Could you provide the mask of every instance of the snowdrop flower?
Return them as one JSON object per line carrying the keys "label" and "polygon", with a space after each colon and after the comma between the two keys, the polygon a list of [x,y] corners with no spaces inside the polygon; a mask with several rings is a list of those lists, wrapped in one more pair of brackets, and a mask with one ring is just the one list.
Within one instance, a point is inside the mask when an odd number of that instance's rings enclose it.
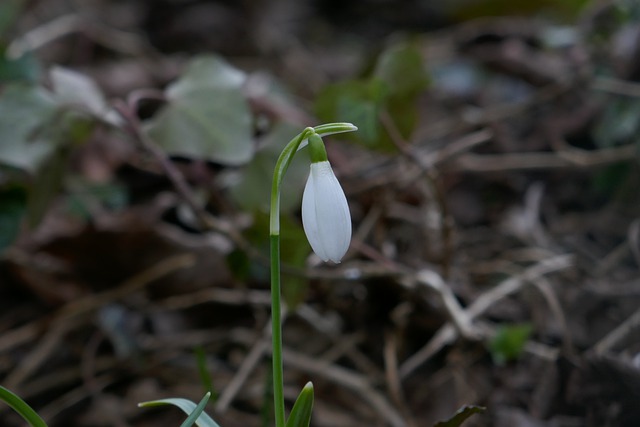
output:
{"label": "snowdrop flower", "polygon": [[[317,150],[321,150],[319,155],[313,155],[315,143],[323,144],[318,135],[313,135],[309,139],[312,152],[312,160],[309,177],[304,190],[302,202],[302,215],[303,227],[313,251],[325,262],[329,260],[339,263],[349,247],[352,231],[350,213],[346,197],[326,157],[323,145]],[[323,158],[325,160],[312,161]]]}

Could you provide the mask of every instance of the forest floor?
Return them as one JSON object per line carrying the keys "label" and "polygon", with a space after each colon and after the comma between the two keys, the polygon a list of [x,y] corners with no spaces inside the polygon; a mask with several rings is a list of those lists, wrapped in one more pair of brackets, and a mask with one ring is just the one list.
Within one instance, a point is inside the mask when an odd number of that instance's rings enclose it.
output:
{"label": "forest floor", "polygon": [[[321,264],[300,233],[299,195],[292,197],[283,228],[283,247],[290,252],[282,270],[286,299],[294,305],[284,320],[285,396],[289,406],[307,380],[315,386],[314,426],[430,426],[469,404],[488,408],[468,420],[464,426],[523,427],[637,427],[640,422],[640,215],[638,152],[640,129],[640,12],[625,2],[593,2],[572,18],[555,21],[530,11],[526,17],[452,17],[436,4],[427,10],[417,2],[345,1],[338,14],[335,1],[102,1],[38,0],[24,2],[7,33],[7,53],[29,52],[38,86],[51,87],[49,70],[58,65],[90,77],[113,106],[165,88],[181,76],[192,57],[214,53],[250,77],[243,90],[251,112],[252,149],[263,154],[279,123],[299,129],[325,121],[321,98],[329,93],[353,104],[337,104],[360,129],[360,139],[327,138],[329,157],[349,199],[354,227],[352,246],[341,264]],[[271,425],[268,244],[263,210],[246,207],[251,189],[271,180],[270,154],[246,167],[186,154],[167,158],[150,141],[97,127],[66,151],[61,185],[49,191],[34,222],[22,218],[16,239],[0,255],[0,384],[22,396],[53,426],[178,426],[184,418],[176,408],[140,409],[136,403],[174,396],[198,401],[208,388],[215,392],[207,411],[223,427]],[[395,89],[411,91],[412,111],[398,114],[395,103],[377,104],[369,98],[381,58],[406,39],[420,56],[424,79],[391,67]],[[134,114],[142,122],[156,115],[163,103],[145,100]],[[20,426],[21,421],[8,407],[0,407],[1,426]],[[304,173],[285,179],[285,192],[302,192]],[[50,181],[21,177],[31,193]],[[3,192],[14,178],[0,168],[0,186]],[[267,91],[286,92],[286,102],[276,102]],[[202,206],[195,216],[190,207],[194,199]]]}

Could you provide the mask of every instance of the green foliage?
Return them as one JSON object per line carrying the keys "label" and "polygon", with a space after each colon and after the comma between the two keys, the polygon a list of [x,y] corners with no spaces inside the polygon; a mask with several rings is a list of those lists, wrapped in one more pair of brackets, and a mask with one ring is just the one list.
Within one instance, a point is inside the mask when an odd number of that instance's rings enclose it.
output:
{"label": "green foliage", "polygon": [[204,349],[200,345],[195,351],[197,365],[200,378],[206,391],[210,393],[212,398],[212,402],[217,399],[217,394],[214,389],[212,377],[208,369],[207,364],[206,354]]}
{"label": "green foliage", "polygon": [[252,115],[242,90],[246,76],[216,56],[203,56],[193,60],[183,75],[166,89],[167,104],[147,123],[147,131],[154,140],[171,154],[208,159],[229,165],[240,165],[249,161],[253,154],[252,129]]}
{"label": "green foliage", "polygon": [[[74,147],[85,142],[91,135],[99,121],[118,124],[101,91],[93,80],[79,73],[59,67],[55,67],[50,71],[51,91],[39,86],[23,82],[6,84],[0,96],[0,164],[26,172],[32,177],[25,185],[28,191],[26,214],[30,225],[35,226],[40,221],[54,197],[59,193],[67,173],[68,162]],[[0,60],[0,74],[4,64]],[[17,221],[14,215],[13,221]]]}
{"label": "green foliage", "polygon": [[589,0],[523,0],[516,2],[509,0],[479,0],[471,2],[452,3],[456,6],[448,8],[453,16],[459,20],[468,20],[487,17],[485,16],[507,16],[511,15],[528,16],[545,12],[551,16],[564,18],[568,20],[572,20],[576,18],[581,10],[589,3]]}
{"label": "green foliage", "polygon": [[[305,266],[305,262],[311,251],[310,247],[303,229],[299,222],[288,220],[286,216],[281,219],[281,259],[287,265],[303,269]],[[289,275],[285,277],[282,287],[282,294],[285,302],[289,309],[294,309],[307,298],[309,290],[309,282],[307,278]]]}
{"label": "green foliage", "polygon": [[50,203],[55,197],[62,186],[70,153],[69,149],[60,148],[47,158],[41,167],[32,184],[29,193],[27,208],[27,216],[29,226],[33,227],[38,224],[45,214]]}
{"label": "green foliage", "polygon": [[[282,215],[280,227],[281,227],[280,237],[281,241],[281,260],[283,264],[291,267],[304,268],[305,262],[311,251],[310,247],[303,229],[299,221],[295,221],[286,215]],[[303,277],[288,275],[283,282],[282,291],[283,297],[288,307],[293,309],[307,298],[308,290],[308,279]],[[257,247],[263,248],[266,253],[269,246],[269,216],[261,211],[254,214],[254,222],[251,228],[247,231],[247,235],[250,241]],[[263,280],[268,277],[268,272],[266,268],[262,271],[264,274]],[[257,268],[254,264],[251,268]],[[259,272],[254,270],[254,274]]]}
{"label": "green foliage", "polygon": [[22,218],[26,211],[27,201],[27,192],[25,188],[18,185],[13,184],[1,189],[0,190],[0,255],[9,246],[11,245],[18,235]]}
{"label": "green foliage", "polygon": [[203,412],[205,407],[208,402],[211,393],[206,393],[202,400],[198,404],[194,410],[190,413],[186,420],[182,423],[180,427],[191,427],[197,420]]}
{"label": "green foliage", "polygon": [[416,123],[418,115],[416,104],[419,94],[428,86],[429,81],[420,50],[412,44],[404,43],[398,45],[394,45],[384,51],[378,60],[374,72],[374,76],[381,80],[387,89],[386,109],[389,113],[399,131],[404,137],[408,138]]}
{"label": "green foliage", "polygon": [[47,427],[47,425],[44,421],[27,403],[14,393],[4,387],[0,386],[0,399],[6,403],[28,422],[33,427]]}
{"label": "green foliage", "polygon": [[56,114],[57,106],[51,94],[43,88],[18,84],[12,84],[5,87],[0,96],[0,141],[0,163],[31,172],[35,172],[45,159],[54,149],[53,142],[43,138],[44,129],[51,124]]}
{"label": "green foliage", "polygon": [[59,106],[68,109],[72,109],[112,123],[117,125],[117,121],[110,112],[110,108],[101,90],[93,80],[82,74],[72,70],[61,67],[53,67],[50,71],[49,76],[52,84],[53,94]]}
{"label": "green foliage", "polygon": [[151,407],[171,405],[176,406],[189,416],[181,426],[182,427],[186,427],[191,425],[194,423],[200,427],[220,427],[214,420],[205,413],[203,411],[210,397],[210,393],[206,393],[201,402],[197,405],[189,400],[181,398],[170,398],[152,401],[144,402],[138,404],[139,407]]}
{"label": "green foliage", "polygon": [[382,129],[378,119],[381,109],[384,105],[385,96],[383,83],[375,78],[368,80],[359,80],[345,81],[326,86],[316,99],[316,110],[319,117],[324,120],[334,120],[339,117],[358,126],[357,140],[370,148],[390,148],[388,141],[382,140]]}
{"label": "green foliage", "polygon": [[426,88],[429,82],[423,63],[423,59],[421,54],[417,47],[412,44],[406,43],[401,43],[390,47],[381,53],[376,64],[373,75],[385,84],[388,89],[388,96],[413,97],[418,92]]}
{"label": "green foliage", "polygon": [[245,282],[252,276],[252,272],[254,265],[253,261],[246,252],[240,249],[235,249],[226,256],[226,262],[231,272],[236,279],[241,282]]}
{"label": "green foliage", "polygon": [[[6,55],[6,51],[0,49],[0,83],[20,82],[35,83],[40,76],[41,72],[40,65],[33,55],[28,53],[16,58],[11,58]],[[2,13],[0,9],[0,16]]]}
{"label": "green foliage", "polygon": [[612,3],[619,15],[622,20],[619,24],[633,22],[637,22],[640,18],[640,4],[635,0],[616,0],[612,2]]}
{"label": "green foliage", "polygon": [[465,421],[474,414],[483,413],[486,411],[486,408],[478,406],[470,405],[466,405],[459,409],[454,415],[454,416],[445,421],[441,421],[435,424],[434,427],[459,427]]}
{"label": "green foliage", "polygon": [[0,4],[0,41],[4,38],[9,30],[14,24],[22,9],[26,2],[26,0],[3,0]]}
{"label": "green foliage", "polygon": [[312,413],[314,398],[314,391],[312,383],[308,382],[301,391],[286,422],[285,427],[309,427]]}
{"label": "green foliage", "polygon": [[501,365],[518,358],[522,352],[524,347],[532,332],[532,326],[529,324],[518,324],[514,325],[503,325],[497,330],[496,334],[489,343],[489,349],[495,364]]}
{"label": "green foliage", "polygon": [[318,96],[315,105],[318,116],[325,121],[344,120],[358,126],[359,132],[353,136],[359,142],[372,149],[391,150],[394,146],[381,124],[379,118],[382,112],[388,113],[394,124],[405,138],[409,137],[415,125],[417,116],[416,101],[421,92],[428,86],[429,81],[420,50],[410,42],[404,42],[391,46],[381,53],[371,74],[361,79],[345,81],[326,86]]}
{"label": "green foliage", "polygon": [[108,209],[119,210],[125,207],[129,201],[129,197],[126,187],[117,183],[99,183],[76,179],[72,179],[70,184],[71,190],[67,200],[67,208],[70,213],[75,216],[87,219],[91,218],[91,207],[97,205]]}
{"label": "green foliage", "polygon": [[637,98],[615,97],[607,102],[607,108],[603,110],[602,114],[593,132],[593,137],[596,144],[602,148],[607,148],[631,142],[640,145],[640,140],[637,136],[640,132],[640,102]]}
{"label": "green foliage", "polygon": [[638,171],[634,164],[626,162],[621,162],[609,165],[595,171],[591,177],[590,188],[593,193],[605,199],[626,200],[633,201],[637,200],[637,187]]}
{"label": "green foliage", "polygon": [[[231,196],[236,203],[245,210],[250,211],[259,210],[265,212],[269,211],[271,188],[271,181],[274,170],[274,166],[282,149],[282,142],[289,140],[299,132],[299,128],[285,123],[277,123],[265,138],[252,160],[240,171],[238,179],[230,189]],[[302,193],[309,171],[309,162],[304,155],[295,156],[287,172],[286,189],[281,196],[281,210],[286,213],[295,209],[299,210],[301,201]]]}

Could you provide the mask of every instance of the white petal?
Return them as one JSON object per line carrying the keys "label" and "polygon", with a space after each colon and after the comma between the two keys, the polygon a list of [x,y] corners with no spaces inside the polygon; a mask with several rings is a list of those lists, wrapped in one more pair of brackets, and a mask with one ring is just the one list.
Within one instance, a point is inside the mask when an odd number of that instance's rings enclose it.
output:
{"label": "white petal", "polygon": [[315,205],[316,201],[315,196],[315,187],[313,183],[314,176],[310,173],[303,193],[302,204],[302,215],[303,227],[308,240],[314,252],[324,261],[328,261],[328,258],[324,252],[318,236],[318,228]]}
{"label": "white petal", "polygon": [[349,209],[345,194],[333,172],[328,161],[311,163],[309,178],[303,196],[302,215],[305,232],[314,251],[323,261],[332,260],[338,264],[348,249],[351,237],[351,222]]}

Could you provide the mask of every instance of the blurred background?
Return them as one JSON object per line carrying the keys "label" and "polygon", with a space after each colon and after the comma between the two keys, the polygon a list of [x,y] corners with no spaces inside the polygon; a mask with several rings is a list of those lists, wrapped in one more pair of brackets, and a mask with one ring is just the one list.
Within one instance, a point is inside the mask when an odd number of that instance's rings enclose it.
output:
{"label": "blurred background", "polygon": [[[207,390],[214,394],[207,410],[222,427],[272,426],[269,329],[268,206],[273,166],[284,145],[305,127],[334,121],[355,123],[358,133],[325,138],[329,157],[350,203],[354,232],[350,250],[340,265],[323,264],[312,252],[301,228],[300,201],[308,170],[307,154],[301,150],[284,180],[282,205],[283,291],[288,309],[284,326],[285,392],[288,408],[308,380],[316,386],[313,426],[431,426],[469,404],[487,408],[467,419],[464,426],[525,427],[640,426],[640,214],[638,152],[640,121],[640,3],[634,0],[457,0],[453,1],[343,0],[240,0],[3,0],[0,4],[0,384],[22,396],[53,426],[177,426],[184,418],[176,408],[137,409],[137,402],[179,396],[198,402]],[[22,426],[20,418],[3,404],[0,417],[2,426]]]}

